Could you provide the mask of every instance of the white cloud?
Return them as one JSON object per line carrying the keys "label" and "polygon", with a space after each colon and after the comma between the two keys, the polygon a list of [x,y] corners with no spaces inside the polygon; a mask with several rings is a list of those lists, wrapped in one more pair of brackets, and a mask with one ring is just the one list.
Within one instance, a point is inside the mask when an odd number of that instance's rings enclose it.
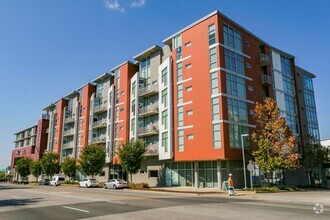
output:
{"label": "white cloud", "polygon": [[104,1],[105,3],[105,7],[111,10],[116,10],[121,12],[125,12],[125,8],[121,7],[121,6],[118,0],[106,0]]}
{"label": "white cloud", "polygon": [[134,8],[141,7],[145,5],[146,4],[146,0],[132,0],[134,1],[130,1],[129,6],[129,7]]}

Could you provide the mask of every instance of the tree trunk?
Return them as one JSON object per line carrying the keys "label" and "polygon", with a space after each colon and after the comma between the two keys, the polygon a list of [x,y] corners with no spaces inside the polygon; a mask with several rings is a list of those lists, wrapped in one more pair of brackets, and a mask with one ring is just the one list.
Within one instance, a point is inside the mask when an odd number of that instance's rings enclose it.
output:
{"label": "tree trunk", "polygon": [[130,173],[130,178],[131,184],[133,182],[132,179],[132,173]]}

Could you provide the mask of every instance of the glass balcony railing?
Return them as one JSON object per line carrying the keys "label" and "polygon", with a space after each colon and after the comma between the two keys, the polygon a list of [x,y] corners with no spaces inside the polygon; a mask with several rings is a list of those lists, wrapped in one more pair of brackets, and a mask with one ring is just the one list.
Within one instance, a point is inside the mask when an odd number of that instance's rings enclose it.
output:
{"label": "glass balcony railing", "polygon": [[64,119],[64,123],[73,123],[75,119],[73,116],[74,115],[66,115]]}
{"label": "glass balcony railing", "polygon": [[69,149],[73,148],[73,142],[69,142],[67,143],[63,143],[62,148],[63,149]]}
{"label": "glass balcony railing", "polygon": [[91,141],[93,143],[105,143],[106,141],[106,136],[105,135],[101,135],[97,137],[93,137]]}
{"label": "glass balcony railing", "polygon": [[261,80],[262,84],[271,85],[272,85],[272,77],[265,74],[261,74]]}
{"label": "glass balcony railing", "polygon": [[97,105],[95,105],[93,111],[94,113],[107,111],[107,106],[104,102],[103,104]]}
{"label": "glass balcony railing", "polygon": [[147,149],[145,155],[148,156],[158,155],[159,153],[158,148],[158,144],[150,144],[146,146]]}
{"label": "glass balcony railing", "polygon": [[143,127],[138,128],[138,136],[149,136],[158,134],[159,130],[158,132],[158,123],[156,123]]}
{"label": "glass balcony railing", "polygon": [[63,136],[70,136],[74,134],[74,129],[72,128],[73,129],[66,130],[63,132]]}
{"label": "glass balcony railing", "polygon": [[146,86],[139,89],[139,96],[150,96],[158,93],[158,85],[148,85],[150,86]]}
{"label": "glass balcony railing", "polygon": [[262,66],[267,65],[270,63],[270,56],[266,54],[262,53],[261,52],[259,59],[260,57],[260,62]]}
{"label": "glass balcony railing", "polygon": [[154,103],[156,104],[153,104],[140,108],[138,112],[139,112],[139,116],[147,116],[155,114],[158,114],[158,103]]}
{"label": "glass balcony railing", "polygon": [[107,120],[105,119],[103,119],[92,123],[93,128],[97,128],[106,127],[107,125]]}

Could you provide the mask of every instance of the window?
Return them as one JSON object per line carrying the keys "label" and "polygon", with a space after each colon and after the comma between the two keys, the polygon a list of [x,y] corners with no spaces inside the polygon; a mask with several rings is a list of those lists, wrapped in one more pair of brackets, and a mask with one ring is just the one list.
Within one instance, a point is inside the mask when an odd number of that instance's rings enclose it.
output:
{"label": "window", "polygon": [[162,113],[162,125],[163,125],[165,130],[168,129],[168,110],[164,110]]}
{"label": "window", "polygon": [[218,94],[218,72],[212,72],[211,75],[211,94]]}
{"label": "window", "polygon": [[181,35],[176,35],[178,36],[174,37],[174,47],[176,50],[176,58],[177,60],[182,58],[182,48],[181,50],[182,42]]}
{"label": "window", "polygon": [[294,114],[296,114],[296,105],[295,98],[291,96],[287,95],[284,95],[285,99],[285,107],[287,112]]}
{"label": "window", "polygon": [[229,26],[225,24],[224,26],[223,24],[224,34],[224,43],[225,45],[230,47],[238,51],[242,52],[242,38],[241,34]]}
{"label": "window", "polygon": [[241,98],[245,99],[246,98],[246,94],[245,81],[244,79],[228,73],[226,75],[227,80],[226,78],[227,90],[227,94]]}
{"label": "window", "polygon": [[[243,134],[248,134],[249,132],[249,131],[248,127],[237,125],[229,124],[229,134],[230,144],[230,148],[242,148],[241,143],[241,139]],[[249,147],[248,141],[246,141],[246,138],[243,137],[243,140],[245,140],[244,144],[244,147],[247,148]]]}
{"label": "window", "polygon": [[250,63],[246,63],[246,67],[249,69],[253,68],[252,67]]}
{"label": "window", "polygon": [[124,108],[122,108],[121,107],[120,112],[124,112]]}
{"label": "window", "polygon": [[282,56],[281,57],[281,62],[282,74],[287,76],[292,77],[292,73],[291,64],[290,60]]}
{"label": "window", "polygon": [[216,43],[215,28],[215,24],[213,24],[208,27],[209,41],[209,45],[212,45]]}
{"label": "window", "polygon": [[178,107],[178,127],[184,126],[183,125],[183,107],[181,106],[182,107]]}
{"label": "window", "polygon": [[162,70],[161,82],[165,85],[163,86],[167,86],[167,66],[166,68]]}
{"label": "window", "polygon": [[194,138],[194,135],[192,134],[188,134],[187,137],[188,140],[190,140]]}
{"label": "window", "polygon": [[250,109],[250,114],[253,115],[254,115],[254,110],[252,109]]}
{"label": "window", "polygon": [[178,130],[178,151],[183,151],[184,149],[184,130]]}
{"label": "window", "polygon": [[248,41],[244,41],[244,43],[246,47],[250,47],[250,43]]}
{"label": "window", "polygon": [[167,108],[168,104],[168,97],[167,99],[168,94],[167,89],[164,89],[162,92],[162,100],[161,101],[164,106],[164,108]]}
{"label": "window", "polygon": [[164,152],[168,152],[168,134],[169,133],[166,132],[162,133],[162,147],[164,147]]}
{"label": "window", "polygon": [[149,170],[149,174],[148,177],[159,177],[159,173],[158,170]]}
{"label": "window", "polygon": [[116,116],[115,121],[118,121],[119,119],[119,106],[116,106]]}
{"label": "window", "polygon": [[185,43],[185,47],[189,47],[191,44],[190,40],[189,42],[187,42]]}
{"label": "window", "polygon": [[243,123],[247,123],[248,122],[247,111],[246,103],[244,102],[228,98],[228,118],[231,122],[232,121]]}
{"label": "window", "polygon": [[177,82],[182,81],[182,62],[181,62],[177,64]]}
{"label": "window", "polygon": [[211,48],[210,51],[210,69],[218,68],[217,67],[217,59],[216,52],[216,48],[214,47],[215,48]]}
{"label": "window", "polygon": [[252,85],[248,85],[248,90],[252,92],[254,91],[254,89]]}
{"label": "window", "polygon": [[186,113],[188,115],[192,115],[193,114],[193,110],[187,110]]}
{"label": "window", "polygon": [[192,64],[191,66],[191,63],[185,65],[186,69],[187,69],[191,68]]}
{"label": "window", "polygon": [[291,129],[293,133],[293,134],[297,134],[299,133],[298,130],[299,132],[298,126],[297,117],[289,114],[286,114],[286,122],[288,123],[286,123]]}
{"label": "window", "polygon": [[314,95],[313,91],[308,90],[304,90],[304,94],[305,104],[307,105],[315,107],[313,106],[315,106],[315,102]]}
{"label": "window", "polygon": [[282,75],[283,81],[283,88],[285,92],[291,95],[295,95],[295,93],[294,82],[292,78],[285,75]]}
{"label": "window", "polygon": [[230,70],[236,73],[244,75],[244,61],[243,56],[240,55],[234,52],[227,49],[225,49],[225,63],[226,69]]}
{"label": "window", "polygon": [[178,104],[184,103],[183,102],[183,90],[182,86],[183,88],[182,84],[181,84],[177,86],[178,90],[177,92],[178,100]]}
{"label": "window", "polygon": [[316,108],[314,107],[306,106],[306,110],[307,118],[308,122],[312,122],[317,123],[317,119]]}
{"label": "window", "polygon": [[143,86],[149,86],[150,84],[150,76],[151,72],[150,67],[150,57],[148,57],[146,58],[141,60],[140,65],[140,67],[139,76],[144,79],[143,82]]}
{"label": "window", "polygon": [[132,96],[135,97],[136,93],[136,81],[134,81],[132,85]]}
{"label": "window", "polygon": [[313,90],[313,85],[312,78],[304,74],[303,76],[304,88],[307,89],[314,91]]}
{"label": "window", "polygon": [[187,88],[186,86],[186,92],[188,92],[192,91],[192,86],[188,86]]}
{"label": "window", "polygon": [[135,119],[132,119],[131,122],[131,130],[133,137],[135,134]]}
{"label": "window", "polygon": [[219,109],[219,98],[217,97],[213,98],[212,99],[212,120],[218,120],[220,119],[219,112],[220,114]]}
{"label": "window", "polygon": [[221,146],[221,138],[220,129],[220,125],[218,122],[217,124],[213,124],[213,147],[216,148],[220,148]]}
{"label": "window", "polygon": [[124,126],[120,126],[120,129],[121,131],[124,130]]}

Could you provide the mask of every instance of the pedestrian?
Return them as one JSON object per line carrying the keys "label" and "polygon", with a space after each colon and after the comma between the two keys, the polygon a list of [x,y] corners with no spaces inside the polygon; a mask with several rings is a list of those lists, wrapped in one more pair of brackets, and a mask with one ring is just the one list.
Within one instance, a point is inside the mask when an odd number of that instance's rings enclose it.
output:
{"label": "pedestrian", "polygon": [[230,172],[228,179],[229,196],[234,196],[235,195],[234,190],[234,183],[232,178],[232,174]]}

